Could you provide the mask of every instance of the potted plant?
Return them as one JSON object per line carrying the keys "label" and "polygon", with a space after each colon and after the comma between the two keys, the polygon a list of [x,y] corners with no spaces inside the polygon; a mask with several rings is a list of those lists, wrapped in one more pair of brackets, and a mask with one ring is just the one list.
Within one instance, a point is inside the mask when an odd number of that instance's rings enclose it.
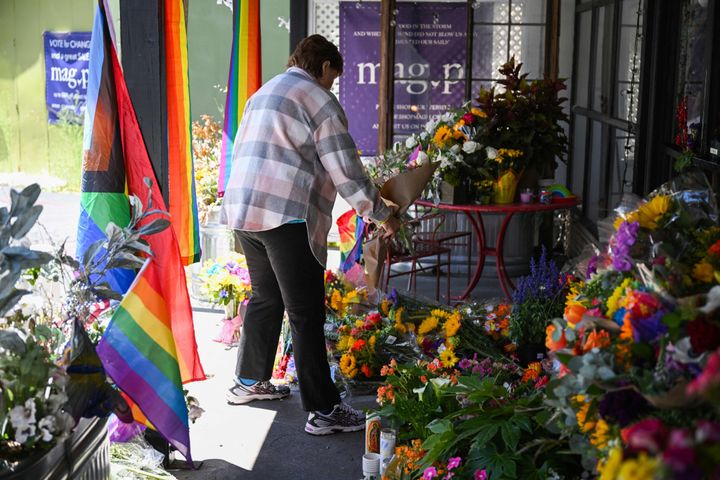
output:
{"label": "potted plant", "polygon": [[558,92],[567,88],[562,80],[547,79],[530,81],[526,79],[528,73],[520,74],[522,63],[516,64],[513,56],[508,62],[500,67],[499,72],[502,77],[497,83],[501,88],[494,86],[489,89],[481,88],[476,101],[479,108],[486,116],[486,125],[478,138],[480,143],[506,149],[522,151],[522,167],[525,171],[525,176],[539,175],[539,178],[552,177],[557,166],[557,160],[564,161],[564,156],[567,152],[568,141],[561,123],[568,120],[562,106],[566,99],[558,96]]}
{"label": "potted plant", "polygon": [[511,339],[517,344],[517,353],[521,364],[526,365],[531,362],[536,361],[544,357],[545,349],[544,343],[547,326],[553,318],[562,317],[564,309],[566,278],[561,275],[557,266],[553,260],[549,259],[546,249],[542,247],[541,255],[538,261],[531,259],[530,268],[530,275],[520,278],[512,295],[513,305],[510,320]]}
{"label": "potted plant", "polygon": [[65,478],[68,474],[104,476],[109,475],[106,417],[114,411],[125,420],[131,420],[129,409],[116,390],[108,383],[89,334],[98,339],[103,329],[97,321],[98,312],[110,305],[102,299],[121,299],[121,294],[113,291],[105,280],[105,273],[114,268],[133,268],[142,264],[144,255],[152,253],[143,237],[166,228],[170,223],[165,219],[157,219],[140,228],[138,224],[148,216],[163,212],[153,210],[143,213],[140,200],[130,197],[132,212],[130,223],[125,229],[109,222],[106,237],[92,244],[79,262],[65,253],[63,244],[52,254],[25,247],[19,244],[34,225],[42,210],[41,206],[35,204],[40,194],[40,186],[32,185],[19,192],[12,190],[10,208],[0,207],[0,471],[0,478]]}

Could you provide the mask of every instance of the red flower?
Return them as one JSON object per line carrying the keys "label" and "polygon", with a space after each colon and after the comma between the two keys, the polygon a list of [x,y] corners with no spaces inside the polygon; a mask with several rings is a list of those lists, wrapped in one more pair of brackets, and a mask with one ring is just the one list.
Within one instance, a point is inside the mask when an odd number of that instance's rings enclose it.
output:
{"label": "red flower", "polygon": [[713,245],[709,247],[708,252],[711,255],[720,256],[720,240],[717,240]]}
{"label": "red flower", "polygon": [[363,364],[360,370],[367,378],[371,377],[371,370],[368,364]]}
{"label": "red flower", "polygon": [[715,349],[720,345],[720,329],[717,324],[709,322],[703,318],[697,318],[687,324],[687,330],[690,337],[692,347],[698,354]]}
{"label": "red flower", "polygon": [[369,313],[365,318],[366,323],[369,323],[373,325],[376,325],[380,323],[382,318],[380,314],[377,312],[372,312],[374,313]]}
{"label": "red flower", "polygon": [[534,387],[537,391],[538,390],[542,388],[548,383],[550,379],[548,375],[542,375],[536,382]]}
{"label": "red flower", "polygon": [[475,117],[472,113],[468,112],[469,113],[464,114],[462,118],[462,119],[466,125],[472,125],[475,121]]}
{"label": "red flower", "polygon": [[332,282],[337,279],[336,278],[334,274],[331,270],[326,270],[325,275],[325,283],[327,284]]}
{"label": "red flower", "polygon": [[352,351],[358,351],[362,349],[366,344],[366,341],[362,339],[359,339],[355,341],[351,348]]}
{"label": "red flower", "polygon": [[661,421],[655,418],[648,418],[621,430],[621,436],[624,442],[633,453],[644,451],[655,454],[664,450],[668,437],[668,431]]}

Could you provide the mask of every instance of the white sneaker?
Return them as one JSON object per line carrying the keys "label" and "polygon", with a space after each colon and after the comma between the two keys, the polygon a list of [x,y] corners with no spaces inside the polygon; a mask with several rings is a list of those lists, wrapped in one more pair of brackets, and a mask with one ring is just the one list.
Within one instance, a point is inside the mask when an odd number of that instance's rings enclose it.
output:
{"label": "white sneaker", "polygon": [[245,386],[240,384],[236,384],[227,391],[226,395],[226,399],[229,404],[240,405],[248,403],[255,400],[272,400],[285,398],[289,396],[291,392],[289,387],[285,385],[276,386],[269,381],[260,381],[250,386]]}
{"label": "white sneaker", "polygon": [[316,411],[310,413],[305,428],[306,432],[313,435],[324,435],[342,432],[351,432],[365,429],[365,414],[344,403],[336,404],[331,413],[326,415]]}

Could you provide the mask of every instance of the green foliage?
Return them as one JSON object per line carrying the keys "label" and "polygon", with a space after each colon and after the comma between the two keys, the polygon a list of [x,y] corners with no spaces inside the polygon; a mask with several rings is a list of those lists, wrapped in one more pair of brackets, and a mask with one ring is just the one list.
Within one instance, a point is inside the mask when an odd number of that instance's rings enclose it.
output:
{"label": "green foliage", "polygon": [[502,88],[481,89],[476,100],[481,110],[485,111],[493,126],[486,131],[480,141],[486,145],[520,150],[524,152],[523,160],[526,166],[534,166],[540,174],[552,174],[557,166],[556,158],[562,160],[567,151],[568,141],[560,122],[567,122],[567,115],[563,112],[562,103],[567,99],[557,96],[566,87],[563,81],[550,79],[526,81],[527,73],[520,74],[522,63],[516,64],[513,56],[508,62],[500,67],[499,71],[503,78],[497,82]]}

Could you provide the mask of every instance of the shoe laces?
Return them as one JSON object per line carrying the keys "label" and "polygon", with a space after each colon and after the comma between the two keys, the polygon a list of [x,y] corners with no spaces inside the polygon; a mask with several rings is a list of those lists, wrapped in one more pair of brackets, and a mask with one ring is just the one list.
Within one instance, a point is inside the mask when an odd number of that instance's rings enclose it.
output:
{"label": "shoe laces", "polygon": [[360,411],[354,408],[347,404],[340,402],[335,408],[335,412],[341,416],[352,418],[360,418],[364,415]]}

